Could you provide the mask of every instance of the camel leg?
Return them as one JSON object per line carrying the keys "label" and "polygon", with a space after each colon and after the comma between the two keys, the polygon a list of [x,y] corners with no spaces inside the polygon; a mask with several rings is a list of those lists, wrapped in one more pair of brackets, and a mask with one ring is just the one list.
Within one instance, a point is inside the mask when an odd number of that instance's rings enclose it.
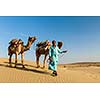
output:
{"label": "camel leg", "polygon": [[16,68],[18,57],[18,53],[16,53],[15,56],[15,66]]}
{"label": "camel leg", "polygon": [[9,61],[9,65],[12,66],[11,63],[12,54],[10,54]]}
{"label": "camel leg", "polygon": [[22,53],[21,56],[21,61],[23,68],[25,68],[24,65],[24,53]]}
{"label": "camel leg", "polygon": [[37,66],[36,68],[39,68],[40,67],[39,62],[40,55],[38,56],[36,56],[36,60]]}
{"label": "camel leg", "polygon": [[45,63],[47,55],[45,55],[43,63],[43,70],[45,67]]}

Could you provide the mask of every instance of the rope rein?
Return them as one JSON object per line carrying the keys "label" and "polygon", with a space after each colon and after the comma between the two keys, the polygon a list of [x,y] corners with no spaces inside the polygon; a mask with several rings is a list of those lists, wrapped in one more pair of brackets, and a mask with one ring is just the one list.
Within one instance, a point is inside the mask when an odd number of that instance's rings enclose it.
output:
{"label": "rope rein", "polygon": [[59,58],[61,58],[66,54],[61,54],[63,55],[59,56]]}

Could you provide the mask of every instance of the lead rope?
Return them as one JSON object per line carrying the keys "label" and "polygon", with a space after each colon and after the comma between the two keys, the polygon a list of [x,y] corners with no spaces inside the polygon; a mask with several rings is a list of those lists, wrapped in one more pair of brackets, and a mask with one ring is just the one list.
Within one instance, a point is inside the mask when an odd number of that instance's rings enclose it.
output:
{"label": "lead rope", "polygon": [[61,56],[58,57],[61,58],[65,55],[63,53]]}

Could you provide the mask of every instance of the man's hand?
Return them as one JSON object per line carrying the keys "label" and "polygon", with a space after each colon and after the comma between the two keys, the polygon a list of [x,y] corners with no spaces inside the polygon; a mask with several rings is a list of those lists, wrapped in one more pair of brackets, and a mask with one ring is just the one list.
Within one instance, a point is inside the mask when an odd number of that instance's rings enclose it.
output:
{"label": "man's hand", "polygon": [[62,52],[64,53],[69,52],[66,50],[64,51]]}

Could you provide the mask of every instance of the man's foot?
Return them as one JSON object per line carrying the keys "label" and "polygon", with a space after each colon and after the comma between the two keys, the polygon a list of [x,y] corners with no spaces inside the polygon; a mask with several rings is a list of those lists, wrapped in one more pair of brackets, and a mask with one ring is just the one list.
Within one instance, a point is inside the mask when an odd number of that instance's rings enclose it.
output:
{"label": "man's foot", "polygon": [[57,76],[57,71],[53,71],[52,76]]}
{"label": "man's foot", "polygon": [[55,72],[55,76],[57,76],[57,72]]}

